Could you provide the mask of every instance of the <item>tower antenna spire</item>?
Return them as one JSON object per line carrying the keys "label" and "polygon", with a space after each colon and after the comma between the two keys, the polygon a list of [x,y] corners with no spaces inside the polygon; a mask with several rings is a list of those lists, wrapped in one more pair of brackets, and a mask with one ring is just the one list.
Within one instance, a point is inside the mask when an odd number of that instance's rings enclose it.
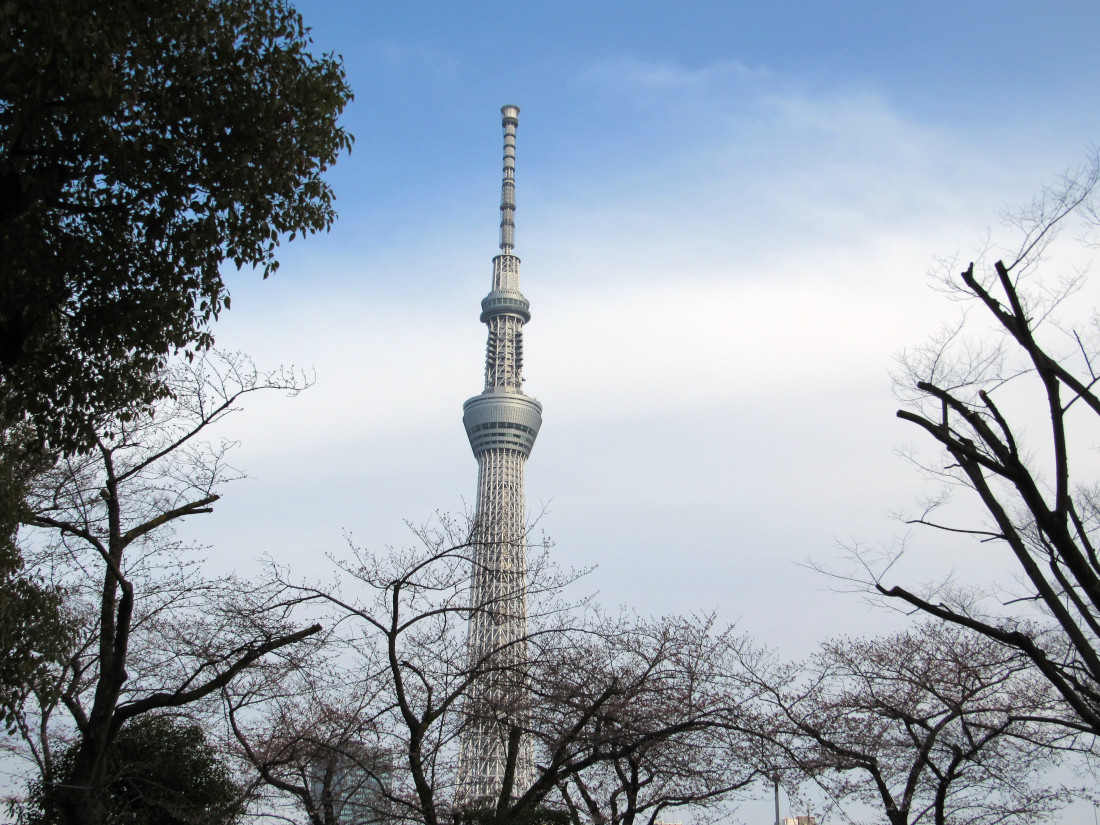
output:
{"label": "tower antenna spire", "polygon": [[500,235],[499,247],[504,254],[510,254],[514,247],[515,226],[514,219],[516,205],[514,176],[515,170],[516,131],[518,124],[519,107],[514,105],[504,105],[501,110],[504,133],[504,155],[500,212],[501,210]]}

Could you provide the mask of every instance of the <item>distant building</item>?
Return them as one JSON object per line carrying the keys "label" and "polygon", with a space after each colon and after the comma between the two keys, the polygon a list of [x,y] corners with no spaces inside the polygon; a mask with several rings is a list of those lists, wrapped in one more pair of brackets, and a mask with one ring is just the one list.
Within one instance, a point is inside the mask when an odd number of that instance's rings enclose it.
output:
{"label": "distant building", "polygon": [[817,825],[815,816],[810,815],[799,815],[801,816],[787,817],[780,820],[780,825]]}
{"label": "distant building", "polygon": [[314,804],[323,810],[326,800],[330,801],[338,825],[378,825],[386,821],[388,778],[390,773],[388,756],[361,746],[339,750],[326,750],[312,762],[310,772],[310,793]]}

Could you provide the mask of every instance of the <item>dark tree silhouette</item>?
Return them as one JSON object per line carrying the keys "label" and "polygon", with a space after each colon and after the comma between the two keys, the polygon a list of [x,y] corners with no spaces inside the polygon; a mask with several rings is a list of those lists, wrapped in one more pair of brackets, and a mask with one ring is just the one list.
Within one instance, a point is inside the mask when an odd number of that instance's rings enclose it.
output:
{"label": "dark tree silhouette", "polygon": [[[967,536],[1003,549],[1021,584],[1017,589],[994,594],[982,585],[923,589],[890,583],[884,570],[871,570],[877,592],[938,618],[969,628],[1022,653],[1060,693],[1069,710],[1059,718],[1064,725],[1092,734],[1100,733],[1100,488],[1090,454],[1095,448],[1100,399],[1097,391],[1100,333],[1095,314],[1081,327],[1065,317],[1074,309],[1071,299],[1086,283],[1079,263],[1069,260],[1066,275],[1057,268],[1061,230],[1072,226],[1088,250],[1098,223],[1096,197],[1100,163],[1095,154],[1088,166],[1041,193],[1030,207],[1010,216],[1023,238],[1016,253],[985,268],[973,262],[957,277],[947,272],[942,283],[952,298],[975,305],[975,310],[923,347],[903,355],[897,390],[906,403],[897,416],[921,429],[942,448],[942,461],[918,463],[945,484],[945,493],[909,522]],[[985,518],[969,521],[938,513],[949,492],[961,489],[975,496]]]}

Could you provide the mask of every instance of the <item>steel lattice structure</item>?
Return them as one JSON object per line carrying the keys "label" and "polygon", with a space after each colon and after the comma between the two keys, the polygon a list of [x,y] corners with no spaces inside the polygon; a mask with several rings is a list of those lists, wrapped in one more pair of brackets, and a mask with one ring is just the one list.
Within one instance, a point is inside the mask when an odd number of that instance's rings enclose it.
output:
{"label": "steel lattice structure", "polygon": [[[468,801],[495,799],[501,790],[506,767],[509,730],[521,724],[527,651],[527,563],[527,536],[523,470],[541,425],[541,404],[522,393],[522,348],[524,324],[530,319],[529,304],[519,290],[520,259],[514,255],[515,169],[515,139],[519,110],[515,105],[503,107],[504,152],[499,253],[493,260],[492,290],[482,302],[481,319],[488,327],[484,391],[464,403],[463,421],[479,468],[470,618],[467,653],[470,669],[485,672],[468,693],[465,706],[468,723],[461,745],[460,776],[463,797]],[[534,779],[530,745],[521,741],[512,787],[521,794]]]}

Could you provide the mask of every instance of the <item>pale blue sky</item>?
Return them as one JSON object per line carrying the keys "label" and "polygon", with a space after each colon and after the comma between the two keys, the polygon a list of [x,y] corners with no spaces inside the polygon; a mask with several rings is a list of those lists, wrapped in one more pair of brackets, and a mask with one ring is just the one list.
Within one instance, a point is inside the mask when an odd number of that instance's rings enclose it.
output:
{"label": "pale blue sky", "polygon": [[[403,524],[472,502],[477,471],[461,426],[461,402],[481,390],[485,329],[477,320],[496,250],[501,148],[499,106],[519,104],[517,248],[534,317],[527,331],[526,390],[545,404],[545,424],[528,465],[528,505],[550,504],[542,522],[564,564],[599,564],[590,582],[606,602],[658,613],[715,610],[793,658],[829,634],[886,629],[895,621],[835,592],[798,562],[833,558],[837,540],[887,541],[900,529],[890,512],[912,505],[923,486],[894,450],[916,436],[895,419],[888,372],[898,351],[925,339],[955,309],[927,288],[926,273],[937,256],[973,256],[1005,204],[1018,204],[1100,140],[1100,3],[912,3],[362,3],[314,0],[299,4],[319,48],[343,54],[356,98],[344,118],[357,143],[331,174],[341,218],[331,233],[287,245],[279,274],[262,285],[246,273],[232,277],[233,307],[215,330],[220,344],[249,350],[261,364],[295,363],[316,369],[317,386],[297,400],[260,399],[229,428],[243,442],[235,460],[254,477],[227,490],[215,514],[194,522],[192,533],[215,546],[217,562],[244,568],[265,551],[316,574],[347,531],[371,546],[409,540]],[[908,574],[918,579],[953,563],[965,570],[1000,563],[924,536]]]}
{"label": "pale blue sky", "polygon": [[1013,156],[1044,151],[1061,163],[1094,137],[1100,53],[1095,44],[1100,8],[1094,3],[545,3],[358,3],[316,0],[300,4],[319,48],[343,54],[356,97],[344,120],[357,136],[356,150],[334,172],[344,220],[328,248],[341,251],[390,244],[438,227],[479,192],[491,193],[494,182],[483,173],[497,148],[485,139],[485,114],[512,100],[523,108],[524,204],[545,203],[544,195],[599,200],[644,183],[647,170],[674,175],[668,164],[732,141],[758,164],[784,166],[787,159],[767,138],[776,100],[874,102],[913,128],[938,132]]}

